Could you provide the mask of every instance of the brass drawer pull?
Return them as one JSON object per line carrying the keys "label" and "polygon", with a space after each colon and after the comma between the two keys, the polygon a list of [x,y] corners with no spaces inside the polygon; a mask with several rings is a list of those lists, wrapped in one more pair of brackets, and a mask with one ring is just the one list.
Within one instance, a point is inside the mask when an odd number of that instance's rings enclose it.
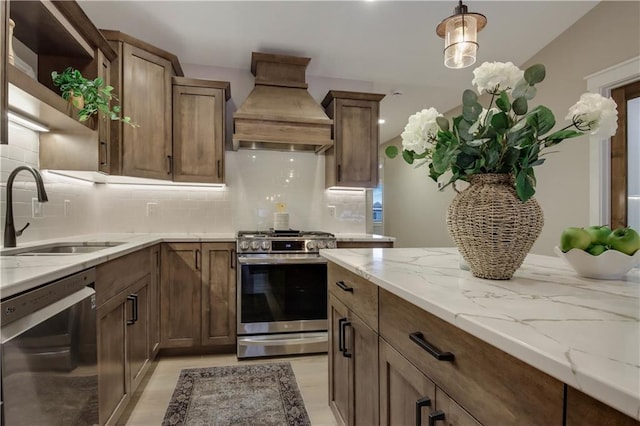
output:
{"label": "brass drawer pull", "polygon": [[455,358],[454,354],[450,352],[443,352],[424,339],[424,335],[420,332],[409,333],[409,338],[415,343],[435,358],[440,361],[446,361],[453,362]]}

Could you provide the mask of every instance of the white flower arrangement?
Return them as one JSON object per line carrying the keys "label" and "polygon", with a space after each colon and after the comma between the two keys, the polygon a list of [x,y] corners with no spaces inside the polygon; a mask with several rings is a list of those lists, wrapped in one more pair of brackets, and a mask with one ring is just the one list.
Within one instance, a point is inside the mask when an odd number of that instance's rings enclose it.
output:
{"label": "white flower arrangement", "polygon": [[[434,108],[425,109],[411,116],[402,134],[402,157],[408,164],[413,164],[414,160],[423,159],[429,165],[429,176],[435,181],[446,172],[451,172],[451,177],[445,187],[459,180],[468,181],[471,175],[482,173],[512,173],[515,177],[515,187],[519,198],[524,202],[534,195],[536,181],[533,167],[543,164],[545,150],[567,139],[583,135],[587,132],[601,138],[608,138],[615,134],[617,127],[617,113],[615,101],[592,92],[583,94],[578,102],[570,108],[566,119],[572,122],[562,129],[549,133],[556,124],[554,113],[542,104],[530,109],[529,103],[536,95],[536,84],[544,80],[547,72],[542,64],[534,65],[523,71],[511,63],[485,62],[473,71],[474,77],[472,81],[480,94],[491,94],[488,108],[483,108],[474,90],[464,90],[462,98],[462,114],[450,120],[446,119]],[[397,147],[389,146],[386,150],[387,157],[394,158],[399,152]]]}

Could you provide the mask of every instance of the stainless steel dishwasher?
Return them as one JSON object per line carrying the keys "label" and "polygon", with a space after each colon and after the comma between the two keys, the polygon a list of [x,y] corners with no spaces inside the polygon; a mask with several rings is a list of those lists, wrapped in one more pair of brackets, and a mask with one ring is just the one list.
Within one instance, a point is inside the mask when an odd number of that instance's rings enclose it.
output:
{"label": "stainless steel dishwasher", "polygon": [[89,269],[0,301],[1,315],[1,367],[2,425],[10,426],[23,425],[98,425],[98,388],[95,292],[91,286],[95,280],[95,269]]}

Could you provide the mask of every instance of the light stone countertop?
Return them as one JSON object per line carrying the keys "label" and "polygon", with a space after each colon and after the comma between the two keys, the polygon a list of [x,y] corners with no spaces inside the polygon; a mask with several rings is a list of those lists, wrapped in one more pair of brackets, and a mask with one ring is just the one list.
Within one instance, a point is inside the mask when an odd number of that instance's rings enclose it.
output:
{"label": "light stone countertop", "polygon": [[[235,233],[215,234],[199,233],[155,234],[109,233],[101,234],[81,235],[34,242],[18,245],[18,249],[46,244],[64,242],[99,242],[110,241],[124,243],[117,246],[107,248],[91,253],[67,255],[39,256],[0,256],[0,297],[5,298],[58,279],[155,244],[163,242],[236,242]],[[2,249],[8,251],[13,249]]]}
{"label": "light stone countertop", "polygon": [[321,250],[322,256],[515,357],[640,421],[640,270],[634,268],[623,280],[609,281],[580,278],[559,258],[530,254],[511,280],[499,281],[478,279],[459,267],[459,254],[455,248],[378,248],[374,249],[343,249]]}
{"label": "light stone countertop", "polygon": [[363,242],[393,242],[397,239],[394,237],[386,236],[375,234],[367,234],[345,233],[335,233],[334,235],[338,241]]}

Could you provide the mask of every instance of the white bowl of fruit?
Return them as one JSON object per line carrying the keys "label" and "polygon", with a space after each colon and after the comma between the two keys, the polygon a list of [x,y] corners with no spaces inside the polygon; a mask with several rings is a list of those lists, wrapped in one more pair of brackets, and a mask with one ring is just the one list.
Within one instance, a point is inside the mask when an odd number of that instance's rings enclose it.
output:
{"label": "white bowl of fruit", "polygon": [[589,278],[602,279],[619,279],[625,276],[632,268],[640,266],[640,236],[637,231],[629,227],[623,228],[618,228],[613,231],[607,226],[591,226],[586,228],[570,227],[563,230],[560,240],[560,246],[555,246],[555,253],[574,269],[578,275]]}

